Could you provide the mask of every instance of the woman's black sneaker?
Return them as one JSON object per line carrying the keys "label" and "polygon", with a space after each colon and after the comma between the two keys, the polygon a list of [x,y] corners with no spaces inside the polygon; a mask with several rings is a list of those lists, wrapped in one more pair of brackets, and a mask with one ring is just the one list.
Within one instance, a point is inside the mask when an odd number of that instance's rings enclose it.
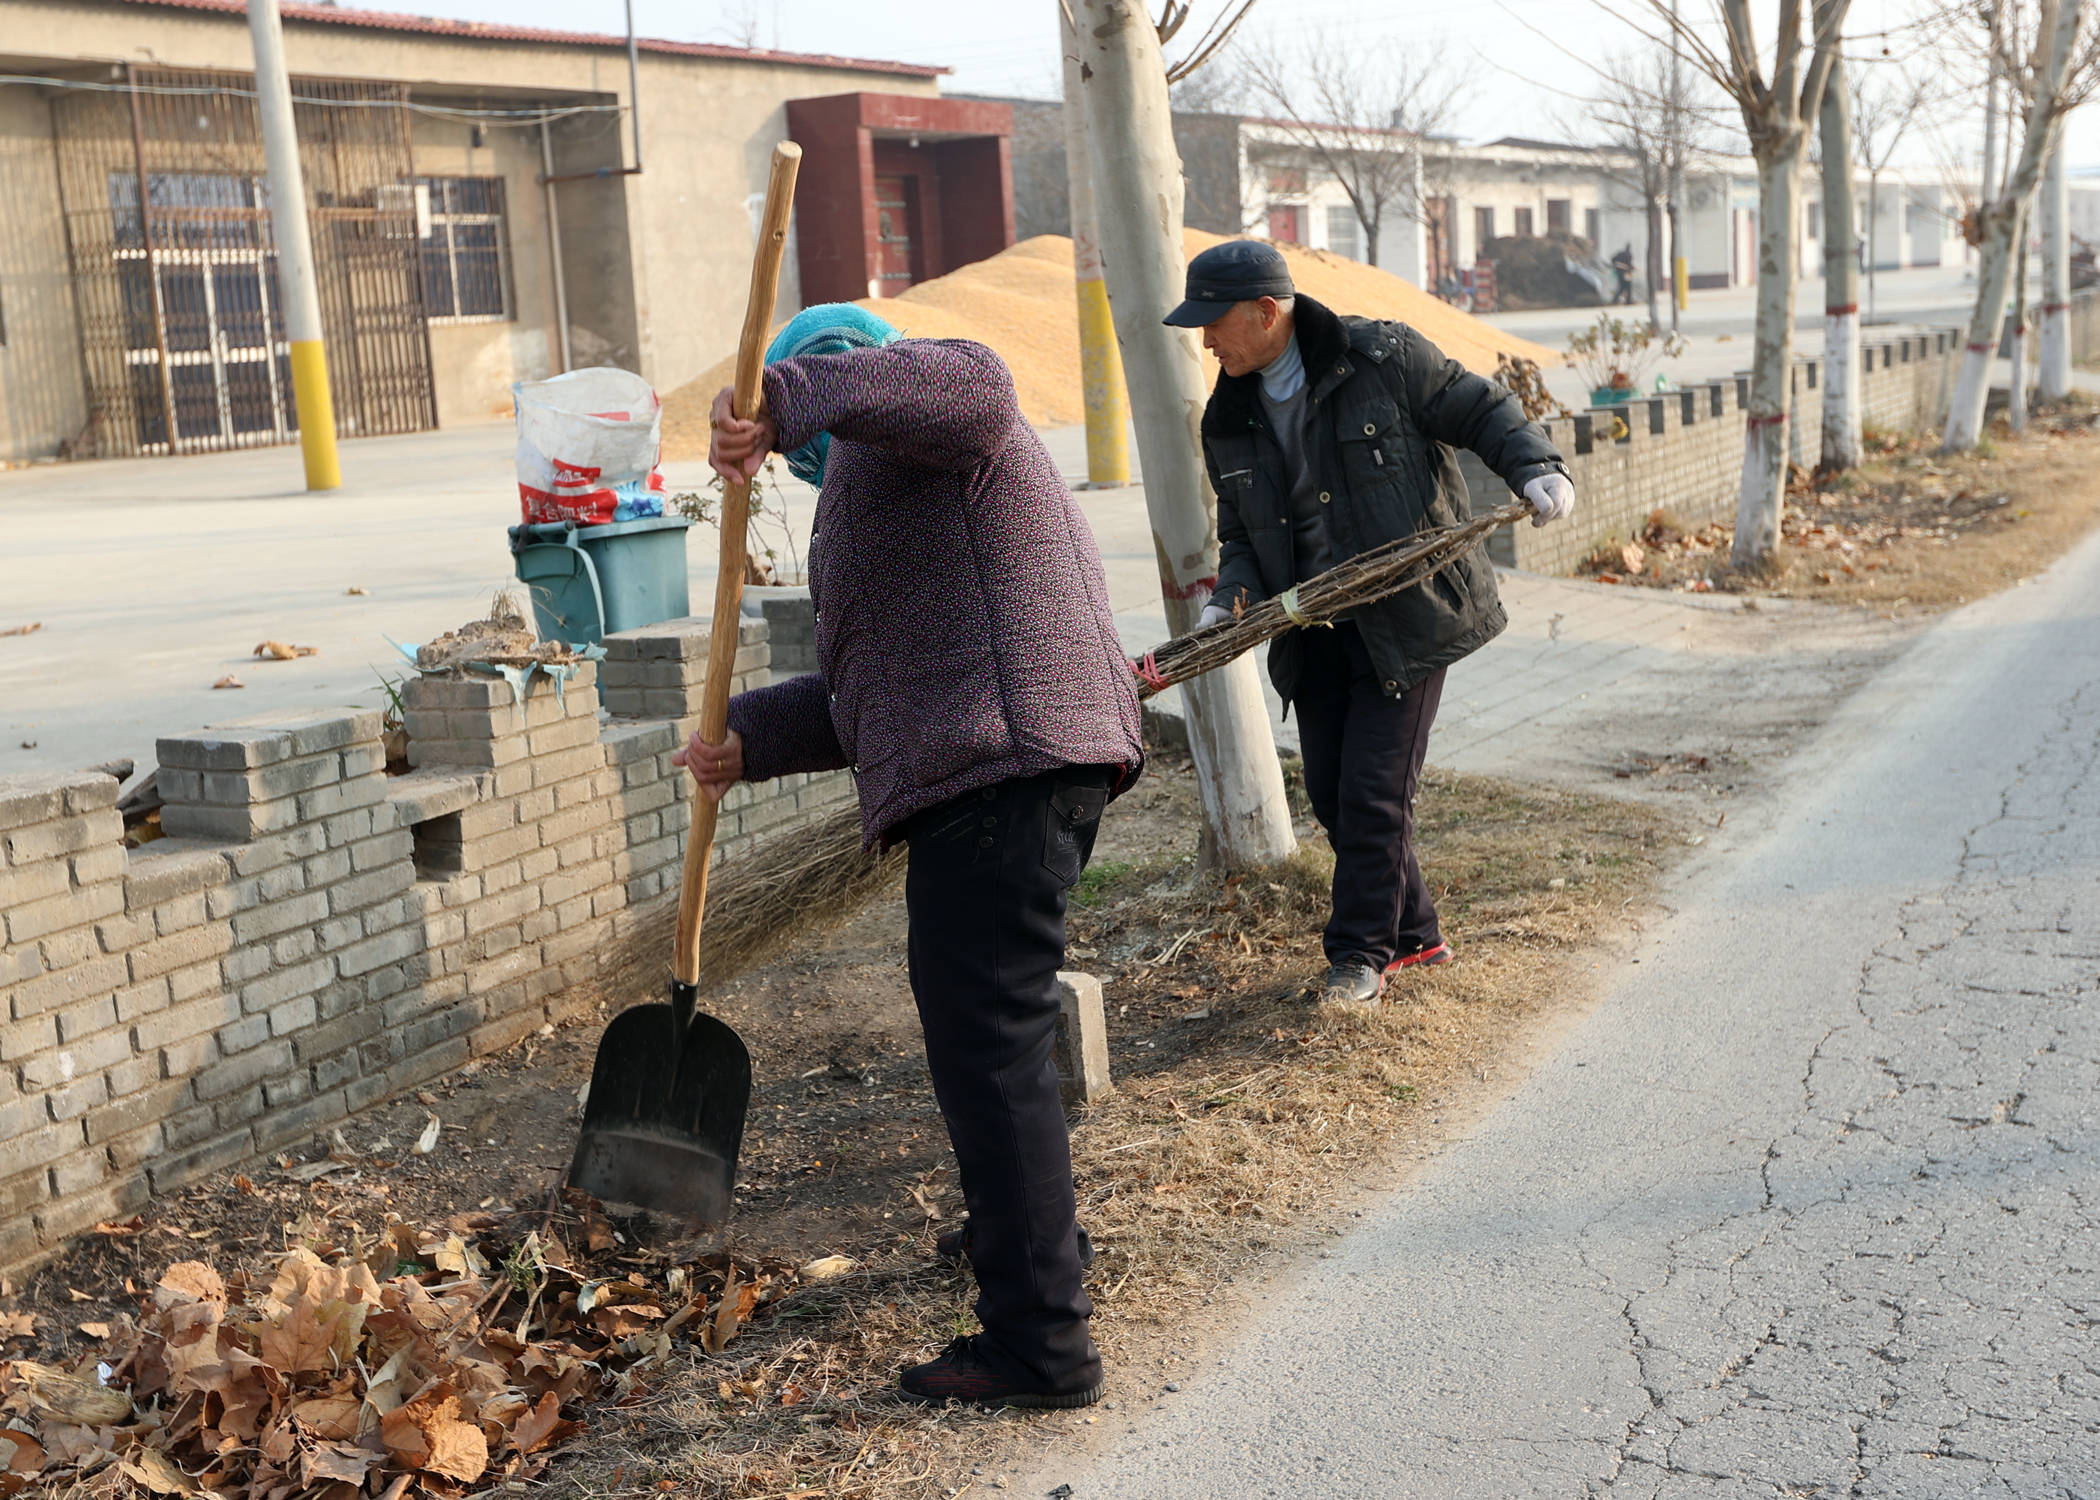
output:
{"label": "woman's black sneaker", "polygon": [[[936,1259],[945,1266],[960,1266],[969,1256],[969,1222],[967,1217],[961,1224],[937,1237],[935,1248]],[[1095,1258],[1095,1251],[1089,1235],[1082,1224],[1077,1229],[1077,1245],[1082,1268],[1090,1268]]]}
{"label": "woman's black sneaker", "polygon": [[981,1406],[1062,1409],[1090,1406],[1101,1399],[1106,1383],[1098,1380],[1085,1389],[1065,1394],[1035,1389],[989,1362],[977,1348],[975,1336],[962,1336],[952,1341],[936,1359],[904,1370],[899,1378],[899,1392],[908,1399],[931,1403],[958,1401]]}

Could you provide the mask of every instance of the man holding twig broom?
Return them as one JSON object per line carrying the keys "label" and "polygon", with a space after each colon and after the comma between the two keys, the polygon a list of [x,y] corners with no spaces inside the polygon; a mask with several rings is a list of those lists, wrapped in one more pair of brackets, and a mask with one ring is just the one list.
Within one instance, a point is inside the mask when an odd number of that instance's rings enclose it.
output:
{"label": "man holding twig broom", "polygon": [[954,1340],[938,1358],[902,1373],[901,1392],[918,1400],[1070,1408],[1100,1399],[1103,1367],[1089,1333],[1067,1132],[1052,1055],[1068,892],[1084,870],[1104,807],[1141,769],[1138,706],[1108,605],[1105,575],[1093,536],[1050,456],[1019,411],[1009,371],[993,351],[973,342],[909,339],[865,309],[833,303],[799,313],[768,349],[762,415],[739,421],[725,390],[714,405],[711,463],[727,479],[747,478],[775,451],[820,492],[808,553],[819,670],[732,699],[724,744],[693,739],[674,757],[714,799],[737,781],[852,766],[868,843],[908,842],[909,965],[933,1083],[958,1163],[983,1333]]}
{"label": "man holding twig broom", "polygon": [[[1405,324],[1340,316],[1295,290],[1282,254],[1260,241],[1227,241],[1189,263],[1185,300],[1165,318],[1170,325],[1197,328],[1223,370],[1201,421],[1206,463],[1218,500],[1219,576],[1202,625],[1225,621],[1246,605],[1277,596],[1295,619],[1295,587],[1349,557],[1465,518],[1471,503],[1452,449],[1468,447],[1534,508],[1534,525],[1568,516],[1575,500],[1564,461],[1509,391],[1465,370]],[[1308,795],[1336,854],[1323,1001],[1376,1004],[1391,974],[1452,958],[1413,848],[1413,805],[1446,668],[1492,639],[1506,625],[1491,566],[1478,551],[1467,551],[1419,585],[1361,607],[1331,625],[1293,629],[1272,641],[1268,665],[1276,689],[1298,716]]]}

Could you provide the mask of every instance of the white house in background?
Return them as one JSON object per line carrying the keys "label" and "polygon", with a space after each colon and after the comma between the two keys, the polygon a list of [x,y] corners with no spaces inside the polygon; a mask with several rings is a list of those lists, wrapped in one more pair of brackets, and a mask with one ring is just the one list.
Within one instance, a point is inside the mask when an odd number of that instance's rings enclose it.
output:
{"label": "white house in background", "polygon": [[[1385,215],[1377,264],[1420,285],[1434,287],[1445,272],[1472,266],[1489,239],[1566,232],[1591,241],[1601,259],[1628,245],[1646,276],[1647,221],[1630,159],[1610,150],[1510,137],[1480,145],[1431,144],[1419,215],[1397,204]],[[1365,260],[1362,227],[1343,187],[1286,123],[1245,118],[1238,130],[1243,231]],[[1758,195],[1754,165],[1746,155],[1702,154],[1688,172],[1681,216],[1688,276],[1695,290],[1751,285],[1757,276]],[[1963,196],[1932,170],[1891,168],[1876,183],[1872,241],[1875,264],[1882,270],[1965,262],[1973,253],[1960,236]],[[1805,174],[1797,245],[1803,267],[1813,271],[1822,262],[1820,185],[1813,169]],[[2100,173],[2084,191],[2074,187],[2073,232],[2100,238]],[[1868,186],[1857,183],[1857,219],[1866,241]],[[1365,132],[1390,137],[1396,152],[1407,152],[1413,140],[1402,132]]]}
{"label": "white house in background", "polygon": [[[1390,203],[1382,218],[1376,257],[1368,255],[1363,226],[1342,183],[1292,127],[1279,121],[1245,118],[1238,121],[1239,180],[1245,232],[1328,251],[1352,260],[1369,261],[1418,285],[1434,285],[1436,268],[1430,264],[1427,235],[1410,202]],[[1393,155],[1405,158],[1413,143],[1412,135],[1398,131],[1357,130],[1350,133],[1360,142],[1390,141]]]}
{"label": "white house in background", "polygon": [[[1968,196],[1959,185],[1950,186],[1936,169],[1912,167],[1885,170],[1871,187],[1873,217],[1869,218],[1870,186],[1864,172],[1855,173],[1855,226],[1863,263],[1870,254],[1876,270],[1967,264],[1975,254],[1963,238],[1962,220]],[[1801,245],[1805,265],[1819,265],[1822,257],[1822,209],[1820,179],[1812,172],[1806,174]]]}

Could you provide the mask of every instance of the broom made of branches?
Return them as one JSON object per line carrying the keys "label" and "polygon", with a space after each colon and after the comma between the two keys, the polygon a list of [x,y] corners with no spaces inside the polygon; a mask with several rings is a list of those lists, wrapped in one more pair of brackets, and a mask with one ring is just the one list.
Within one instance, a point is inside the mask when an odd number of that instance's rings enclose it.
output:
{"label": "broom made of branches", "polygon": [[[717,984],[785,947],[789,938],[837,924],[903,874],[903,848],[879,856],[864,849],[858,805],[849,798],[800,830],[762,842],[741,857],[721,863],[714,876],[701,969],[704,981]],[[1169,641],[1135,663],[1141,698],[1214,669],[1293,627],[1328,623],[1341,614],[1414,586],[1482,542],[1494,528],[1531,516],[1531,506],[1516,502],[1454,526],[1429,531],[1361,554],[1311,579],[1291,593],[1247,608],[1233,619]],[[598,981],[613,999],[659,990],[677,910],[674,899],[649,908],[609,954]]]}
{"label": "broom made of branches", "polygon": [[1529,503],[1515,502],[1454,525],[1422,532],[1359,554],[1280,595],[1239,611],[1233,618],[1170,640],[1132,663],[1139,680],[1138,697],[1145,698],[1224,665],[1257,646],[1293,628],[1329,625],[1342,614],[1415,586],[1484,541],[1492,530],[1535,514]]}

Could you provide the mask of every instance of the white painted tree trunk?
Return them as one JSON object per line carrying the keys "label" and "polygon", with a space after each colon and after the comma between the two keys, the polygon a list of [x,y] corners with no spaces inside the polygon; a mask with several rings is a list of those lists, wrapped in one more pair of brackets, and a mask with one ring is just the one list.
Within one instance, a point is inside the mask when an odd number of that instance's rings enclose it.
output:
{"label": "white painted tree trunk", "polygon": [[1794,229],[1799,211],[1799,134],[1790,143],[1770,146],[1757,165],[1759,185],[1759,250],[1753,364],[1737,520],[1731,551],[1731,565],[1743,570],[1762,570],[1776,562],[1789,453],[1788,416],[1797,276],[1794,261]]}
{"label": "white painted tree trunk", "polygon": [[[1201,459],[1199,422],[1207,397],[1197,338],[1160,320],[1183,297],[1183,173],[1171,132],[1168,87],[1155,27],[1140,0],[1085,0],[1079,28],[1090,151],[1108,287],[1138,434],[1140,461],[1169,629],[1177,635],[1192,629],[1215,584],[1218,558],[1214,503]],[[1281,771],[1252,655],[1181,686],[1205,819],[1205,861],[1232,869],[1282,859],[1295,847]]]}
{"label": "white painted tree trunk", "polygon": [[1819,122],[1821,140],[1825,311],[1820,471],[1848,470],[1861,462],[1863,384],[1858,300],[1859,280],[1855,243],[1853,160],[1848,90],[1841,61],[1834,62],[1825,91]]}
{"label": "white painted tree trunk", "polygon": [[2065,162],[2066,146],[2061,140],[2049,158],[2040,194],[2039,225],[2042,243],[2042,292],[2038,394],[2043,402],[2058,402],[2070,395],[2072,378],[2067,177]]}
{"label": "white painted tree trunk", "polygon": [[1942,446],[1944,452],[1973,448],[1982,434],[1992,368],[2006,310],[2012,260],[2011,243],[2014,227],[2012,216],[1984,209],[1984,238],[1979,250],[1978,289],[1969,324],[1966,345],[1957,376]]}
{"label": "white painted tree trunk", "polygon": [[1965,349],[1949,411],[1941,452],[1972,449],[1982,435],[1992,363],[2006,311],[2015,260],[2013,241],[2046,159],[2061,137],[2066,79],[2083,18],[2084,0],[2045,0],[2043,16],[2051,21],[2018,158],[2001,183],[1998,197],[1978,205],[1983,229],[1976,294]]}

